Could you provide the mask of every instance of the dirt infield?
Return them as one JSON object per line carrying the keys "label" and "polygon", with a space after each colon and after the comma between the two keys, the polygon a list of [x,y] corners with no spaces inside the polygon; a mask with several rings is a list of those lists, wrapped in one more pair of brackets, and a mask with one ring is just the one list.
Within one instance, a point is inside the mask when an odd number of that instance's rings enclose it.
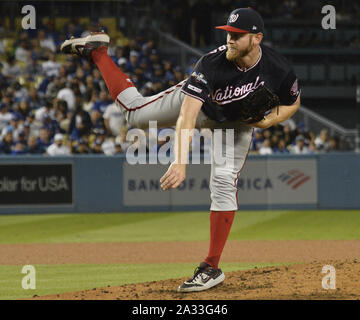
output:
{"label": "dirt infield", "polygon": [[[83,264],[134,263],[152,263],[201,262],[208,249],[208,242],[203,240],[198,242],[155,242],[133,243],[129,242],[119,243],[65,243],[43,244],[12,244],[0,245],[0,265],[49,264]],[[316,260],[343,260],[355,258],[360,258],[360,240],[306,240],[302,241],[296,240],[276,241],[228,241],[224,250],[221,261],[226,262],[265,262],[269,263],[288,262],[308,262]]]}
{"label": "dirt infield", "polygon": [[[312,241],[228,241],[222,257],[222,262],[238,262],[297,263],[291,265],[227,273],[225,282],[221,285],[205,292],[186,294],[180,294],[176,292],[176,288],[185,278],[104,288],[40,297],[35,299],[171,299],[360,299],[360,256],[360,240],[326,240]],[[208,242],[131,243],[83,243],[61,244],[16,244],[0,245],[0,265],[45,264],[75,264],[142,263],[197,262],[201,261],[208,248]],[[336,269],[336,290],[322,290],[321,281],[324,276],[321,272],[322,267],[327,264],[333,265]],[[193,271],[189,270],[189,277]]]}

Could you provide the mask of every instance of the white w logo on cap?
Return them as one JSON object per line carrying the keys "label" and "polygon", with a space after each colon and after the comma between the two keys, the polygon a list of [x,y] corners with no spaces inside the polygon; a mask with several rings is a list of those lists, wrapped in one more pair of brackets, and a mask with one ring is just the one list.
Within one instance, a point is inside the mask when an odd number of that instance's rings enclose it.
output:
{"label": "white w logo on cap", "polygon": [[234,22],[238,19],[239,15],[240,14],[232,14],[229,18],[229,23],[233,23]]}

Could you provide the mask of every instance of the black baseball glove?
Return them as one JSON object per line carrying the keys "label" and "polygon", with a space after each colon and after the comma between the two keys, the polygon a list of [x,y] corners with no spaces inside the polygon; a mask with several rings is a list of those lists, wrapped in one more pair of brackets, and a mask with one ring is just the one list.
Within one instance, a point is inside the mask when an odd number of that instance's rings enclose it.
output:
{"label": "black baseball glove", "polygon": [[279,97],[275,94],[268,88],[265,85],[258,88],[252,92],[245,98],[241,100],[240,104],[237,109],[238,118],[244,122],[249,124],[257,122],[263,120],[266,113],[270,110],[280,105]]}

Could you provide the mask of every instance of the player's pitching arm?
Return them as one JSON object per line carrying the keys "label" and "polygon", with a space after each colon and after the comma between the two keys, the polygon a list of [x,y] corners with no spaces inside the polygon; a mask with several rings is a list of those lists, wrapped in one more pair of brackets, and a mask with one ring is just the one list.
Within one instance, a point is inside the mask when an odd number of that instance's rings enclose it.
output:
{"label": "player's pitching arm", "polygon": [[265,129],[278,124],[290,118],[298,109],[300,105],[300,93],[295,103],[292,105],[281,105],[277,107],[272,109],[270,113],[264,117],[264,119],[258,122],[251,124],[251,126],[258,128]]}
{"label": "player's pitching arm", "polygon": [[170,188],[177,188],[184,180],[186,176],[186,167],[188,160],[189,150],[189,146],[191,142],[197,118],[203,102],[195,98],[185,95],[176,125],[176,133],[174,147],[174,153],[175,159],[165,174],[160,178],[161,187],[164,191]]}

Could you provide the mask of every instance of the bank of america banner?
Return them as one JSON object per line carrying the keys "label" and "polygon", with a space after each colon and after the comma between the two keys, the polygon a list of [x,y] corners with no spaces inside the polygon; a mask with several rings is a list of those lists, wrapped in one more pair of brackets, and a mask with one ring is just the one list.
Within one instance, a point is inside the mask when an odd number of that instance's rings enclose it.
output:
{"label": "bank of america banner", "polygon": [[[317,174],[316,159],[287,159],[281,160],[266,160],[248,159],[240,175],[237,183],[238,189],[238,205],[275,205],[298,204],[315,205],[318,199],[317,190]],[[125,206],[171,206],[194,205],[210,205],[210,192],[209,187],[210,165],[189,165],[187,171],[187,178],[178,189],[165,192],[161,190],[159,179],[166,171],[169,166],[159,165],[130,165],[124,162],[123,198]]]}
{"label": "bank of america banner", "polygon": [[0,165],[0,206],[27,205],[71,205],[73,202],[73,171],[72,164],[11,164],[7,165]]}
{"label": "bank of america banner", "polygon": [[281,204],[316,204],[318,199],[317,190],[317,168],[316,159],[307,159],[295,160],[288,159],[284,160],[255,160],[247,162],[243,170],[240,175],[238,183],[238,201],[239,205],[270,204],[270,205]]}

